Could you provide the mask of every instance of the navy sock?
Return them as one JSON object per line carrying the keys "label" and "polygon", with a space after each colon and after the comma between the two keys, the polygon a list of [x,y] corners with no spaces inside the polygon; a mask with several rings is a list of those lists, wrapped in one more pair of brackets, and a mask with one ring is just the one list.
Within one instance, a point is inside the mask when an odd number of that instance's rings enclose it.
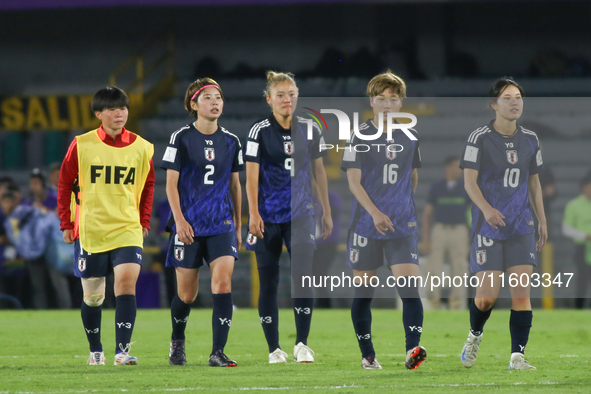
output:
{"label": "navy sock", "polygon": [[511,345],[511,352],[513,353],[517,352],[523,354],[528,341],[530,329],[532,325],[533,313],[532,311],[519,311],[511,310],[510,321]]}
{"label": "navy sock", "polygon": [[492,307],[489,311],[482,311],[476,306],[474,301],[472,301],[469,306],[470,312],[470,317],[471,331],[473,335],[481,335],[483,331],[484,326],[486,322],[490,316],[492,311]]}
{"label": "navy sock", "polygon": [[225,293],[223,294],[212,294],[213,300],[212,328],[213,330],[213,341],[212,354],[213,354],[219,351],[223,352],[226,344],[231,324],[233,311],[232,297],[232,293]]}
{"label": "navy sock", "polygon": [[[351,308],[351,316],[358,343],[363,357],[376,356],[371,337],[371,325],[372,321],[371,306],[373,293],[373,289],[367,289],[355,288],[355,297],[353,300]],[[359,297],[361,294],[364,298]]]}
{"label": "navy sock", "polygon": [[295,343],[296,345],[301,342],[305,345],[307,345],[307,339],[309,335],[311,323],[314,300],[313,298],[293,298],[294,306],[294,312],[296,327],[296,339]]}
{"label": "navy sock", "polygon": [[419,345],[422,331],[423,317],[423,306],[416,283],[412,287],[412,283],[407,276],[406,281],[407,286],[403,287],[397,287],[398,292],[403,304],[403,323],[405,331],[406,341],[406,352]]}
{"label": "navy sock", "polygon": [[121,295],[116,298],[116,310],[115,314],[116,326],[116,353],[122,352],[130,343],[135,321],[137,308],[135,295]]}
{"label": "navy sock", "polygon": [[84,327],[86,333],[90,348],[90,352],[99,352],[103,350],[100,338],[101,336],[100,332],[102,312],[102,306],[93,307],[89,306],[83,302],[81,306],[81,315]]}
{"label": "navy sock", "polygon": [[185,330],[191,309],[191,305],[184,303],[179,297],[176,293],[171,303],[172,336],[171,339],[174,340],[185,340]]}
{"label": "navy sock", "polygon": [[[279,281],[279,265],[260,268],[258,268],[260,287],[258,306],[259,316],[270,353],[279,348],[278,315],[277,293]],[[257,261],[260,261],[261,256],[257,253]]]}

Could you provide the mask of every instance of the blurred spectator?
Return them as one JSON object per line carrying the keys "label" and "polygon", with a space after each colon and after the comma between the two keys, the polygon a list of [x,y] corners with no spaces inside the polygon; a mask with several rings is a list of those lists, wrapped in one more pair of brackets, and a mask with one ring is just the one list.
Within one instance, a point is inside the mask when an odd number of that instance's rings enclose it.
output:
{"label": "blurred spectator", "polygon": [[58,185],[61,166],[61,163],[54,163],[49,166],[49,179],[48,190],[50,189],[55,191],[57,196]]}
{"label": "blurred spectator", "polygon": [[575,245],[574,256],[574,260],[577,270],[575,307],[580,310],[584,307],[586,291],[586,287],[591,277],[591,176],[586,176],[580,183],[582,194],[567,203],[562,227],[564,235],[574,240]]}
{"label": "blurred spectator", "polygon": [[49,299],[55,295],[57,308],[71,308],[71,299],[67,279],[58,271],[48,264],[48,256],[50,262],[57,263],[55,256],[55,234],[59,229],[60,223],[55,212],[39,209],[33,206],[18,205],[18,196],[7,190],[0,199],[0,204],[5,217],[4,228],[11,243],[16,249],[18,254],[25,259],[25,266],[28,272],[31,283],[31,289],[33,300],[33,307],[37,309],[46,309],[49,305]]}
{"label": "blurred spectator", "polygon": [[[333,190],[329,190],[328,194],[333,222],[333,230],[330,236],[325,239],[321,239],[322,229],[322,221],[323,211],[322,206],[315,193],[314,196],[314,215],[316,226],[315,236],[316,238],[316,247],[313,259],[313,274],[315,277],[328,275],[330,269],[337,252],[337,247],[339,242],[341,225],[340,218],[340,213],[342,205],[342,200],[339,194]],[[317,289],[316,298],[316,307],[321,308],[331,308],[330,293],[326,287],[321,287]]]}
{"label": "blurred spectator", "polygon": [[[469,230],[467,224],[467,212],[471,201],[464,188],[463,173],[459,166],[460,162],[459,157],[451,156],[444,160],[445,178],[432,184],[429,193],[423,216],[423,252],[429,256],[427,260],[427,270],[434,275],[440,275],[444,272],[443,267],[447,255],[449,259],[452,276],[462,276],[469,271],[468,255],[469,251]],[[467,296],[465,287],[452,286],[449,301],[449,309],[465,309],[464,301]],[[441,288],[434,289],[429,300],[432,308],[437,309],[441,307]]]}
{"label": "blurred spectator", "polygon": [[33,206],[39,209],[55,211],[57,210],[57,193],[55,193],[47,187],[47,177],[45,173],[38,168],[36,168],[31,172],[30,179],[30,197],[24,200],[21,204],[28,206]]}

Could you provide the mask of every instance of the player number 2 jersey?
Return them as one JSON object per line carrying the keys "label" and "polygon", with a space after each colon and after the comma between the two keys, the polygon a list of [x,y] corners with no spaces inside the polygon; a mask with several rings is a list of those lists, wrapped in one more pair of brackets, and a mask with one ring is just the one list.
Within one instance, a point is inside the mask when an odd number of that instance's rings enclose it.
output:
{"label": "player number 2 jersey", "polygon": [[186,220],[193,228],[195,236],[211,236],[227,233],[235,230],[233,218],[233,206],[230,194],[230,183],[231,173],[244,170],[244,165],[240,141],[236,136],[220,126],[213,134],[207,135],[202,133],[191,123],[174,132],[171,136],[170,141],[162,160],[161,168],[179,171],[178,189],[180,198],[181,210]]}

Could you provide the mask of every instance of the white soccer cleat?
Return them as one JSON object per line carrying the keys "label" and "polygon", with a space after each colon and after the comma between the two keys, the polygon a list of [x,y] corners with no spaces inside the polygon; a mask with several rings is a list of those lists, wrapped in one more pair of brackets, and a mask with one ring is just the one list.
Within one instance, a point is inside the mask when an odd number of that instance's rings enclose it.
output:
{"label": "white soccer cleat", "polygon": [[512,353],[508,369],[511,370],[536,370],[536,368],[528,363],[524,358],[524,354],[520,353],[515,352],[517,353]]}
{"label": "white soccer cleat", "polygon": [[466,368],[471,368],[475,363],[477,359],[479,348],[483,335],[483,333],[478,336],[472,334],[472,332],[470,331],[461,354],[461,359],[462,365]]}
{"label": "white soccer cleat", "polygon": [[90,352],[90,355],[87,361],[88,365],[105,365],[105,359],[104,352],[100,351],[102,352]]}
{"label": "white soccer cleat", "polygon": [[382,369],[381,365],[379,363],[375,357],[376,356],[370,356],[366,358],[362,358],[362,360],[361,365],[363,369]]}
{"label": "white soccer cleat", "polygon": [[315,354],[314,351],[307,346],[301,342],[294,346],[294,360],[300,363],[313,363],[314,359],[313,354]]}
{"label": "white soccer cleat", "polygon": [[286,357],[288,357],[288,354],[279,348],[276,349],[276,350],[269,354],[269,362],[270,364],[279,363],[283,364],[286,363]]}
{"label": "white soccer cleat", "polygon": [[135,357],[131,356],[126,352],[122,352],[115,355],[114,365],[137,365],[139,360]]}

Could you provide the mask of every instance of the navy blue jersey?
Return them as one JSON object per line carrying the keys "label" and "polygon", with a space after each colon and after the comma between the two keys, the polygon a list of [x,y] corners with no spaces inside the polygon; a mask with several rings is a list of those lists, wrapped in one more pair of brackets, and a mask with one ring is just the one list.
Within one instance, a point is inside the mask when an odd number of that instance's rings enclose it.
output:
{"label": "navy blue jersey", "polygon": [[528,185],[529,176],[537,174],[543,163],[539,141],[535,133],[518,125],[516,133],[510,137],[505,137],[494,129],[492,121],[487,125],[479,128],[470,134],[460,166],[462,169],[469,168],[479,171],[477,182],[485,200],[494,208],[500,211],[505,217],[504,221],[506,226],[498,226],[497,231],[486,222],[483,214],[476,205],[472,203],[472,237],[478,234],[484,237],[499,240],[503,240],[534,232],[534,223],[529,200]]}
{"label": "navy blue jersey", "polygon": [[174,170],[180,173],[178,182],[181,210],[186,220],[192,226],[196,237],[217,235],[230,232],[235,230],[233,219],[233,206],[230,194],[230,180],[232,172],[242,171],[244,167],[241,145],[238,137],[220,126],[212,135],[206,135],[198,131],[193,123],[176,130],[172,135],[161,164],[161,168]]}
{"label": "navy blue jersey", "polygon": [[[419,146],[419,141],[410,140],[401,129],[395,129],[392,134],[393,140],[387,140],[387,133],[382,133],[376,140],[368,141],[362,141],[355,137],[353,133],[344,150],[341,169],[346,172],[349,168],[361,169],[361,185],[365,190],[373,203],[380,211],[388,216],[393,224],[394,232],[389,231],[382,235],[376,230],[372,217],[354,197],[350,225],[350,231],[367,238],[378,239],[389,239],[405,237],[417,233],[414,194],[411,177],[412,170],[421,166]],[[365,135],[373,135],[378,131],[372,119],[359,125],[359,132]],[[414,136],[418,138],[416,131],[411,129]]]}
{"label": "navy blue jersey", "polygon": [[259,213],[265,223],[286,223],[304,217],[314,215],[311,182],[310,161],[327,155],[325,151],[321,151],[322,137],[318,129],[313,127],[313,140],[307,140],[307,120],[299,117],[294,117],[292,129],[283,129],[273,116],[269,117],[254,124],[250,129],[245,150],[246,161],[260,163],[259,187],[258,192]]}

